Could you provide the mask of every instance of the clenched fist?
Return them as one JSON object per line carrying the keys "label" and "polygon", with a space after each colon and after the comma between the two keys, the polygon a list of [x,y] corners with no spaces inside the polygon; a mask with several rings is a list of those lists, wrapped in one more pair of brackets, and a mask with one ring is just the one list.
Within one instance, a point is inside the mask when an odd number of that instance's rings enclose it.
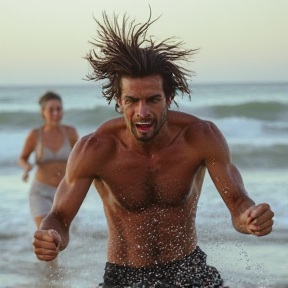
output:
{"label": "clenched fist", "polygon": [[59,249],[62,243],[61,241],[61,237],[58,233],[58,232],[52,229],[48,230],[37,230],[34,234],[34,239],[33,244],[34,248],[34,252],[39,260],[44,261],[51,261],[55,259],[59,253]]}

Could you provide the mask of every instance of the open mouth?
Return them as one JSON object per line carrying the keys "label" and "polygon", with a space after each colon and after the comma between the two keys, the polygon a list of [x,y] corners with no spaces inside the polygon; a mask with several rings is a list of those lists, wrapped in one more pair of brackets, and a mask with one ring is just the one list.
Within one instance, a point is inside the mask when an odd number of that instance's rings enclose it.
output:
{"label": "open mouth", "polygon": [[141,123],[143,122],[137,122],[139,123],[135,123],[137,129],[143,131],[147,131],[151,128],[153,124],[150,122]]}

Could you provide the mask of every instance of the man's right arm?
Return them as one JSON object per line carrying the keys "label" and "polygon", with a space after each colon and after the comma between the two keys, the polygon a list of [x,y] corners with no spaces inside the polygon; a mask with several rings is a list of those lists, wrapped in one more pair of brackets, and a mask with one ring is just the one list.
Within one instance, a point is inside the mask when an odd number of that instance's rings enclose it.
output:
{"label": "man's right arm", "polygon": [[87,148],[87,142],[85,139],[81,139],[74,147],[69,158],[65,176],[58,188],[56,193],[51,211],[43,221],[40,227],[40,230],[37,230],[34,235],[34,251],[38,259],[44,261],[51,261],[55,259],[60,251],[67,247],[69,240],[69,228],[71,223],[78,211],[89,189],[94,178],[93,169],[94,166],[91,166],[91,155],[88,154],[91,149]]}

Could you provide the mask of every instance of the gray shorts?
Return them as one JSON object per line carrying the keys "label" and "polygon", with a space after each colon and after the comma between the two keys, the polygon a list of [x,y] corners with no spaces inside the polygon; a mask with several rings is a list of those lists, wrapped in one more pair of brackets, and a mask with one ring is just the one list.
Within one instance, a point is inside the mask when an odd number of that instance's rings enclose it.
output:
{"label": "gray shorts", "polygon": [[31,187],[29,196],[31,213],[34,218],[41,216],[46,215],[50,212],[53,202],[54,197],[57,189],[57,187],[50,186],[46,184],[42,183],[35,179],[34,179]]}

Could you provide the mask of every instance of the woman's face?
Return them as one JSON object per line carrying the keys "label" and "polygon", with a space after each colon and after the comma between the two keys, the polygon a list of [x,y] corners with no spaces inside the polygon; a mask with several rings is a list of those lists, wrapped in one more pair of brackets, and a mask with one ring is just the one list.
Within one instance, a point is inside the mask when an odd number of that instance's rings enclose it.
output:
{"label": "woman's face", "polygon": [[54,125],[58,125],[61,121],[63,117],[63,109],[61,101],[60,101],[56,99],[50,99],[52,100],[48,100],[44,107],[42,109],[41,113],[47,124]]}

